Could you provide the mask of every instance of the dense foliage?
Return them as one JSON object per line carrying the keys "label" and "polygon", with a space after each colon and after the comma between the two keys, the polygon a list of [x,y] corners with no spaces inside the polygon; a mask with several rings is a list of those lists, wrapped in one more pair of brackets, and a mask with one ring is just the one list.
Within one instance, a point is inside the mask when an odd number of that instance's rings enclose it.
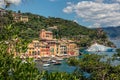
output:
{"label": "dense foliage", "polygon": [[119,80],[120,78],[120,74],[119,73],[120,69],[120,65],[116,66],[114,66],[110,65],[110,61],[103,62],[99,60],[105,56],[102,56],[94,54],[86,54],[81,57],[83,58],[78,59],[74,58],[70,58],[68,61],[68,64],[78,66],[79,69],[81,69],[77,71],[83,70],[83,72],[86,72],[90,74],[89,78],[87,79],[90,80]]}
{"label": "dense foliage", "polygon": [[0,80],[27,80],[32,79],[30,80],[36,79],[38,74],[39,74],[38,70],[35,68],[34,63],[32,63],[28,60],[26,58],[26,62],[28,63],[23,62],[20,58],[13,58],[12,52],[11,54],[7,52],[8,47],[7,44],[3,43],[1,44],[0,45]]}
{"label": "dense foliage", "polygon": [[116,51],[117,53],[112,56],[116,57],[120,57],[120,48],[116,49]]}

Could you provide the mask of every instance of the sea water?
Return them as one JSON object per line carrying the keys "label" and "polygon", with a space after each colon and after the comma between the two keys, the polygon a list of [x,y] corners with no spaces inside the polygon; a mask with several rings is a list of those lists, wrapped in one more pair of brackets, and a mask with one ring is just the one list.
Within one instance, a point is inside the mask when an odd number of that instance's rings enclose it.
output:
{"label": "sea water", "polygon": [[65,59],[61,61],[61,65],[55,65],[51,63],[50,66],[44,67],[43,64],[41,64],[38,60],[36,63],[36,67],[37,67],[39,71],[44,70],[48,71],[49,72],[65,72],[70,73],[75,72],[73,71],[77,68],[74,66],[70,66],[68,65],[66,60],[68,59]]}
{"label": "sea water", "polygon": [[115,44],[117,48],[120,48],[120,39],[111,39],[109,40]]}

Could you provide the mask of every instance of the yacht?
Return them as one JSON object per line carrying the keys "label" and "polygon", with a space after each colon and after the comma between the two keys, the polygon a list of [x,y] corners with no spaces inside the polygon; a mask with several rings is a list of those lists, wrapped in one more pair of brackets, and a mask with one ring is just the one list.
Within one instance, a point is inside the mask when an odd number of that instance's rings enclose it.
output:
{"label": "yacht", "polygon": [[44,66],[42,67],[46,67],[50,65],[51,64],[46,64],[48,63],[42,65]]}

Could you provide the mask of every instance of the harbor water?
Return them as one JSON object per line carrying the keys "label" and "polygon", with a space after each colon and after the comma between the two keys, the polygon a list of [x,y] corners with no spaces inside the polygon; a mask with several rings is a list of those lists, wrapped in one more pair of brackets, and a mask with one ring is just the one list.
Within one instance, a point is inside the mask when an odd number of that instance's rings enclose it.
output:
{"label": "harbor water", "polygon": [[50,64],[49,66],[43,66],[43,63],[39,62],[41,61],[36,61],[36,67],[40,70],[38,71],[45,70],[49,72],[64,72],[71,73],[77,68],[74,66],[69,66],[66,61],[68,59],[65,59],[59,62],[61,62],[61,65],[55,65],[51,63]]}
{"label": "harbor water", "polygon": [[[61,65],[56,65],[50,64],[49,66],[45,67],[44,68],[43,64],[38,61],[36,63],[37,68],[41,71],[42,70],[47,70],[49,72],[66,72],[71,73],[77,68],[74,66],[69,66],[66,61],[68,59],[65,59],[61,61]],[[102,55],[106,55],[105,59],[102,60],[107,60],[108,58],[112,58],[112,55],[117,53],[115,52],[88,52],[84,51],[83,54],[93,54],[91,53]],[[115,60],[111,62],[112,63],[110,64],[115,66],[120,64],[120,60]],[[116,44],[117,48],[120,48],[120,42],[118,39],[117,41],[112,41]]]}
{"label": "harbor water", "polygon": [[[36,61],[36,65],[39,70],[39,71],[44,70],[48,71],[49,72],[65,72],[70,73],[75,72],[73,71],[77,68],[74,66],[69,66],[67,63],[67,59],[65,59],[61,61],[61,65],[55,65],[51,63],[50,64],[49,66],[43,66],[43,63],[39,62],[41,61]],[[108,59],[113,57],[112,56],[112,55],[117,53],[115,52],[84,52],[84,54],[94,54],[103,55],[107,56],[103,59],[100,60],[105,61]],[[120,62],[119,60],[115,60],[111,62],[111,65],[115,65],[114,66],[119,64]],[[78,57],[81,58],[81,56]]]}

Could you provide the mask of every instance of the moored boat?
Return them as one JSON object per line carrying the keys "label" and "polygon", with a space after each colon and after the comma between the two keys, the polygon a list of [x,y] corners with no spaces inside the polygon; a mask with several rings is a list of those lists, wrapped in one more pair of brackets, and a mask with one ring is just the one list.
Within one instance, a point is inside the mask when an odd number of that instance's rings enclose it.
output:
{"label": "moored boat", "polygon": [[59,61],[60,61],[64,60],[61,58],[56,59]]}
{"label": "moored boat", "polygon": [[56,63],[56,60],[51,60],[51,63]]}
{"label": "moored boat", "polygon": [[51,64],[46,64],[48,63],[42,65],[44,66],[42,67],[46,67],[50,65]]}
{"label": "moored boat", "polygon": [[61,61],[64,59],[62,58],[58,58],[55,60]]}
{"label": "moored boat", "polygon": [[55,65],[61,65],[61,62],[57,61],[58,62],[52,63]]}

